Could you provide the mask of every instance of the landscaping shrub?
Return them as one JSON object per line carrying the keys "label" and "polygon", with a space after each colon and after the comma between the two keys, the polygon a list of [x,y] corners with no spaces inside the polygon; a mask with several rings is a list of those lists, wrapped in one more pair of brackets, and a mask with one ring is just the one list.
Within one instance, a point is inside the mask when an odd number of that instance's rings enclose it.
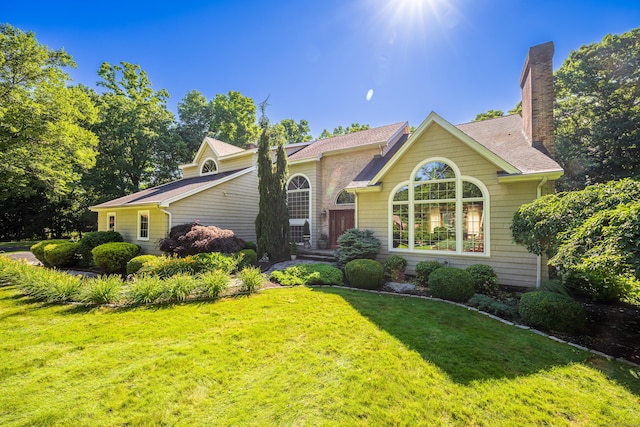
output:
{"label": "landscaping shrub", "polygon": [[154,303],[159,301],[165,297],[165,288],[163,279],[159,278],[158,276],[152,275],[144,276],[138,276],[130,285],[125,297],[127,302],[133,305]]}
{"label": "landscaping shrub", "polygon": [[33,254],[43,265],[47,266],[49,265],[45,257],[44,252],[46,246],[49,245],[65,243],[69,243],[71,241],[67,240],[57,239],[51,240],[45,240],[37,243],[31,246],[30,250]]}
{"label": "landscaping shrub", "polygon": [[504,303],[505,302],[498,301],[488,296],[481,294],[475,294],[468,300],[467,304],[485,312],[490,313],[505,319],[512,319],[516,316],[518,311],[516,306]]}
{"label": "landscaping shrub", "polygon": [[177,274],[189,274],[194,275],[209,271],[222,270],[229,274],[233,272],[237,269],[238,261],[238,257],[215,252],[211,253],[203,253],[181,257],[176,256],[178,255],[157,257],[149,260],[138,271],[139,274],[152,274],[157,275],[162,278],[167,278]]}
{"label": "landscaping shrub", "polygon": [[499,289],[497,276],[492,267],[485,264],[475,264],[466,268],[466,270],[473,278],[474,288],[477,293],[484,294],[495,294]]}
{"label": "landscaping shrub", "polygon": [[244,248],[245,242],[241,239],[235,236],[233,231],[219,228],[214,226],[203,226],[196,222],[188,224],[183,224],[172,227],[168,237],[160,240],[160,250],[169,253],[174,253],[180,256],[192,255],[205,252],[219,252],[229,254],[238,252]]}
{"label": "landscaping shrub", "polygon": [[96,247],[106,243],[115,242],[123,242],[123,238],[121,234],[115,231],[98,231],[92,232],[85,233],[79,241],[79,247],[78,251],[81,257],[81,265],[88,267],[94,265],[92,251]]}
{"label": "landscaping shrub", "polygon": [[26,262],[2,259],[2,281],[14,284],[25,294],[35,299],[54,303],[74,301],[78,299],[78,291],[80,290],[81,280],[80,276],[73,276],[60,271],[35,267],[24,263]]}
{"label": "landscaping shrub", "polygon": [[[629,274],[620,273],[616,275],[614,271],[607,272],[602,269],[594,269],[572,268],[564,276],[564,285],[569,292],[573,295],[585,297],[595,301],[608,302],[612,302],[621,300],[630,301],[640,290],[640,284],[637,278]],[[587,263],[596,262],[599,260],[594,259],[587,261]],[[607,255],[603,255],[598,258],[603,259]]]}
{"label": "landscaping shrub", "polygon": [[320,263],[315,264],[300,264],[289,267],[284,270],[271,272],[270,279],[284,286],[307,285],[343,285],[343,274],[341,270],[328,264]]}
{"label": "landscaping shrub", "polygon": [[48,244],[44,248],[44,256],[48,265],[55,267],[65,267],[74,265],[76,262],[76,255],[78,252],[79,244],[77,243],[66,241],[68,242]]}
{"label": "landscaping shrub", "polygon": [[430,274],[428,281],[430,289],[434,297],[459,302],[467,302],[474,294],[474,283],[472,275],[466,271],[461,269],[450,267],[443,267],[437,269]]}
{"label": "landscaping shrub", "polygon": [[140,250],[139,246],[131,243],[123,242],[112,242],[110,243],[106,243],[93,248],[92,255],[95,263],[99,268],[108,273],[124,273],[126,270],[127,263],[137,255]]}
{"label": "landscaping shrub", "polygon": [[167,278],[163,280],[164,294],[164,298],[169,301],[185,301],[195,290],[197,286],[196,277],[186,274],[178,274]]}
{"label": "landscaping shrub", "polygon": [[126,271],[127,274],[135,274],[148,262],[152,262],[158,257],[154,255],[147,254],[145,255],[139,255],[133,258],[127,262]]}
{"label": "landscaping shrub", "polygon": [[265,274],[261,273],[260,269],[256,267],[249,267],[251,268],[246,268],[240,271],[238,275],[241,281],[240,292],[250,294],[255,292],[261,288],[264,284],[267,279]]}
{"label": "landscaping shrub", "polygon": [[391,255],[385,260],[384,265],[384,273],[385,277],[392,281],[404,280],[404,273],[407,266],[407,260],[401,256],[397,255]]}
{"label": "landscaping shrub", "polygon": [[356,259],[375,259],[381,248],[381,243],[374,235],[373,230],[362,230],[354,228],[346,231],[338,237],[337,242],[340,246],[335,253],[340,264],[345,265],[349,262]]}
{"label": "landscaping shrub", "polygon": [[237,270],[241,270],[247,267],[253,267],[257,265],[257,254],[255,250],[249,249],[244,249],[239,251],[237,255],[238,259]]}
{"label": "landscaping shrub", "polygon": [[525,323],[531,326],[536,327],[563,332],[578,332],[585,328],[586,322],[586,316],[584,308],[577,302],[569,297],[556,293],[541,291],[535,291],[524,294],[521,298],[519,304],[519,313]]}
{"label": "landscaping shrub", "polygon": [[198,272],[202,272],[219,270],[223,270],[229,274],[241,270],[239,267],[240,258],[235,255],[229,255],[217,252],[213,252],[209,253],[202,253],[194,255],[194,259],[198,262]]}
{"label": "landscaping shrub", "polygon": [[432,272],[440,268],[444,267],[444,265],[438,262],[430,260],[431,261],[424,261],[418,262],[415,269],[416,273],[416,278],[419,284],[423,286],[428,286],[429,282],[429,277]]}
{"label": "landscaping shrub", "polygon": [[220,270],[216,270],[214,271],[210,271],[200,274],[197,278],[200,286],[201,292],[211,298],[217,298],[229,289],[230,277],[227,272]]}
{"label": "landscaping shrub", "polygon": [[384,268],[379,262],[369,259],[356,259],[347,263],[345,267],[345,274],[348,281],[353,287],[367,289],[376,289],[380,287],[383,279]]}
{"label": "landscaping shrub", "polygon": [[256,243],[249,241],[245,241],[244,245],[244,249],[250,249],[257,252],[257,247]]}
{"label": "landscaping shrub", "polygon": [[123,282],[119,276],[113,275],[106,275],[92,279],[84,280],[80,291],[79,300],[85,302],[96,304],[105,304],[117,302],[122,299]]}

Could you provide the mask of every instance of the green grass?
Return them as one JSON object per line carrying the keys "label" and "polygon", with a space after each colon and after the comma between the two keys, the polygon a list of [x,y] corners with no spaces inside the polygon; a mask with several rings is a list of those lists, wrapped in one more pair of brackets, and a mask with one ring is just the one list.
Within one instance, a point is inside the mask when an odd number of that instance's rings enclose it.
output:
{"label": "green grass", "polygon": [[174,426],[249,425],[371,426],[394,425],[473,425],[640,426],[640,370],[612,362],[464,309],[439,302],[330,288],[312,289],[302,287],[270,290],[256,295],[212,302],[116,309],[35,303],[8,286],[0,286],[0,426],[64,425],[170,425]]}

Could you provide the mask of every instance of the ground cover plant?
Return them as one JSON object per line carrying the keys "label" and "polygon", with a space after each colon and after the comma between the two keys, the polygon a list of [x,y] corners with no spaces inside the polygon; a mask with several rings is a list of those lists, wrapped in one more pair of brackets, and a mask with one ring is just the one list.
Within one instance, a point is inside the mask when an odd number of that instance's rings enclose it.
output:
{"label": "ground cover plant", "polygon": [[12,286],[0,285],[0,423],[4,426],[33,425],[552,425],[604,425],[631,426],[640,424],[640,382],[638,369],[610,361],[446,303],[333,288],[314,289],[299,287],[262,292],[249,298],[229,299],[220,302],[120,309],[41,304],[19,294]]}
{"label": "ground cover plant", "polygon": [[309,285],[343,285],[343,274],[341,270],[328,264],[320,263],[314,264],[300,264],[289,267],[283,270],[277,270],[271,273],[270,279],[284,286]]}

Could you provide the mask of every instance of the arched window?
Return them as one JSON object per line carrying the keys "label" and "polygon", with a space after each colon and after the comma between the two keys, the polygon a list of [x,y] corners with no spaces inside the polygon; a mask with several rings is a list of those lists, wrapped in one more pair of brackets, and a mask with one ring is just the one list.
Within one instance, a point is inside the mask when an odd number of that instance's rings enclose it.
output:
{"label": "arched window", "polygon": [[296,175],[291,177],[287,185],[287,202],[290,221],[290,232],[292,241],[297,242],[303,242],[303,232],[305,220],[311,223],[310,215],[311,189],[310,184],[307,178],[301,175]]}
{"label": "arched window", "polygon": [[454,253],[485,253],[485,208],[488,201],[488,196],[481,183],[473,178],[461,176],[456,166],[445,159],[438,159],[423,163],[413,172],[409,182],[403,183],[396,188],[391,197],[391,246],[397,249]]}
{"label": "arched window", "polygon": [[355,194],[347,192],[348,191],[344,190],[337,196],[336,203],[336,204],[340,205],[341,204],[354,204],[355,202]]}
{"label": "arched window", "polygon": [[202,165],[201,171],[200,175],[212,174],[217,172],[217,166],[215,160],[211,159],[207,159]]}

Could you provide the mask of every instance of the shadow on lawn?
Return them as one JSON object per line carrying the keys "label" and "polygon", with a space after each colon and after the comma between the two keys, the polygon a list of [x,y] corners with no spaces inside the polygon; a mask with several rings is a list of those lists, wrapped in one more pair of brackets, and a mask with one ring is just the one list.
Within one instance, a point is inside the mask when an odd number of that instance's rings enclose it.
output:
{"label": "shadow on lawn", "polygon": [[510,379],[533,374],[556,367],[580,363],[600,371],[611,379],[625,385],[633,394],[640,395],[640,370],[615,362],[603,360],[588,353],[521,329],[495,321],[481,314],[442,302],[398,296],[399,297],[335,288],[315,288],[316,291],[339,295],[368,320],[401,342],[406,347],[419,353],[424,360],[439,367],[455,382],[466,385],[472,382],[505,378]]}

